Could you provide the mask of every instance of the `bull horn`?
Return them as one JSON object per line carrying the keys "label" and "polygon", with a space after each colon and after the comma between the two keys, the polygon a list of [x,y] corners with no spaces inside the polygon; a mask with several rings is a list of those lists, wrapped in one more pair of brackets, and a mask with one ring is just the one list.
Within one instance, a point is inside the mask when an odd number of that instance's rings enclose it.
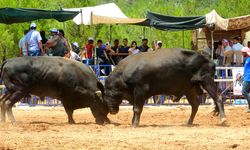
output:
{"label": "bull horn", "polygon": [[99,91],[94,92],[97,94],[101,94],[103,93],[99,90]]}

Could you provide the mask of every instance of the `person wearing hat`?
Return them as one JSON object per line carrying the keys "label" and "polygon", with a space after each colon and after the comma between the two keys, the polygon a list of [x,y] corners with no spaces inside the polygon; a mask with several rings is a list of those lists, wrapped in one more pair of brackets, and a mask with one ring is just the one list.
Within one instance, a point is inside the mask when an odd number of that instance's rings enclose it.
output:
{"label": "person wearing hat", "polygon": [[46,45],[49,49],[50,47],[50,54],[52,54],[54,56],[59,56],[64,57],[64,52],[67,50],[69,50],[64,44],[62,39],[61,38],[58,34],[58,30],[55,28],[54,28],[50,30],[51,34],[52,37],[46,42]]}
{"label": "person wearing hat", "polygon": [[162,41],[157,41],[157,44],[156,49],[160,49],[162,46]]}
{"label": "person wearing hat", "polygon": [[242,54],[245,59],[244,68],[244,80],[242,90],[242,94],[247,100],[248,104],[248,108],[247,113],[250,113],[250,94],[249,96],[250,88],[250,49],[247,47],[243,47],[241,50]]}
{"label": "person wearing hat", "polygon": [[82,61],[84,62],[82,63],[84,63],[92,65],[94,64],[93,53],[95,49],[94,43],[94,39],[91,37],[88,38],[88,42],[84,47],[82,53],[83,53],[85,58],[87,59]]}
{"label": "person wearing hat", "polygon": [[44,54],[44,48],[43,50],[42,39],[40,34],[37,30],[36,32],[36,25],[35,23],[31,23],[29,32],[27,34],[25,38],[25,42],[26,48],[28,52],[28,56],[39,56]]}
{"label": "person wearing hat", "polygon": [[52,28],[50,31],[50,39],[51,39],[56,35],[58,35],[58,30],[56,28]]}

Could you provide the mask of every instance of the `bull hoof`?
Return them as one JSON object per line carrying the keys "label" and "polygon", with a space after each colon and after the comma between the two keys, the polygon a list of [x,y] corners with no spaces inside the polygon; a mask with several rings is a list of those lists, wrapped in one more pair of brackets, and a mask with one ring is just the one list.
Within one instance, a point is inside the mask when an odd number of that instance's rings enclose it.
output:
{"label": "bull hoof", "polygon": [[96,124],[101,125],[105,124],[104,123],[104,121],[102,120],[96,120]]}
{"label": "bull hoof", "polygon": [[75,124],[75,123],[74,119],[73,121],[68,121],[68,124]]}
{"label": "bull hoof", "polygon": [[111,122],[107,117],[104,122],[107,124],[111,124]]}
{"label": "bull hoof", "polygon": [[225,125],[227,121],[227,119],[225,118],[221,118],[220,124],[223,125]]}
{"label": "bull hoof", "polygon": [[139,126],[139,123],[133,123],[132,126],[133,127],[135,128]]}

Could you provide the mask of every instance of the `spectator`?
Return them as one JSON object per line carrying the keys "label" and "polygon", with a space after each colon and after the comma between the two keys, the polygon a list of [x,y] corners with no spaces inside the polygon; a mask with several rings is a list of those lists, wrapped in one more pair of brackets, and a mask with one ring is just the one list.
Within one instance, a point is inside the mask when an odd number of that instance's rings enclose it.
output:
{"label": "spectator", "polygon": [[50,30],[50,35],[49,39],[51,39],[55,36],[58,35],[58,30],[55,28],[54,28]]}
{"label": "spectator", "polygon": [[44,52],[42,44],[42,39],[40,34],[37,30],[36,32],[36,27],[37,27],[35,23],[31,23],[29,32],[26,34],[25,38],[25,42],[26,48],[28,52],[28,55],[31,56],[39,56],[44,54]]}
{"label": "spectator", "polygon": [[128,49],[129,55],[130,55],[139,53],[140,51],[137,46],[137,45],[136,41],[132,41],[131,44],[129,51]]}
{"label": "spectator", "polygon": [[46,38],[45,31],[44,30],[40,30],[40,36],[41,34],[43,48],[46,55],[49,55],[48,50],[46,47],[46,42],[49,40]]}
{"label": "spectator", "polygon": [[120,48],[119,44],[119,40],[117,39],[114,40],[114,45],[110,48],[116,52],[114,53],[118,53]]}
{"label": "spectator", "polygon": [[29,31],[28,30],[24,30],[24,35],[19,41],[19,48],[20,52],[19,55],[20,57],[24,56],[28,56],[28,52],[25,44],[25,39],[26,35]]}
{"label": "spectator", "polygon": [[61,29],[58,30],[58,35],[60,36],[65,47],[69,50],[71,50],[72,49],[70,44],[69,43],[67,38],[65,38],[65,35],[63,30]]}
{"label": "spectator", "polygon": [[41,30],[40,33],[42,40],[42,44],[47,44],[45,43],[49,40],[46,38],[45,31],[43,30]]}
{"label": "spectator", "polygon": [[128,54],[129,47],[128,44],[128,39],[126,38],[123,39],[123,44],[119,49],[119,53],[127,54],[127,55],[123,55],[119,56],[118,61],[119,64],[119,60],[120,61],[129,55]]}
{"label": "spectator", "polygon": [[233,42],[232,49],[235,51],[241,51],[241,50],[243,47],[242,43],[241,45],[240,42],[240,37],[235,37],[233,38]]}
{"label": "spectator", "polygon": [[150,48],[149,47],[148,52],[155,51],[157,46],[157,43],[155,39],[154,41],[152,41],[151,45],[152,43],[152,48]]}
{"label": "spectator", "polygon": [[241,51],[241,50],[243,47],[242,43],[241,45],[240,42],[240,37],[234,37],[233,40],[233,44],[232,48],[234,52],[234,61],[236,64],[236,66],[242,66],[243,62],[243,57]]}
{"label": "spectator", "polygon": [[[117,39],[114,40],[114,44],[115,45],[111,46],[111,48],[115,53],[119,53],[119,50],[121,46],[119,44],[119,40]],[[116,55],[113,55],[111,56],[113,61],[114,61],[114,62],[116,66],[121,59],[123,59],[118,55],[120,54]]]}
{"label": "spectator", "polygon": [[50,30],[52,36],[51,39],[50,39],[46,42],[46,46],[49,48],[51,48],[50,53],[54,56],[59,56],[64,57],[64,53],[67,49],[68,51],[67,46],[66,48],[61,38],[58,34],[58,30],[56,28],[52,28],[54,29]]}
{"label": "spectator", "polygon": [[111,49],[110,45],[107,41],[105,44],[105,48],[103,52],[103,55],[101,59],[102,59],[102,62],[100,62],[100,65],[107,65],[109,66],[101,67],[100,66],[101,71],[101,75],[107,75],[105,76],[109,75],[109,74],[112,70],[110,65],[112,64],[115,65],[115,64],[112,58],[109,54],[111,53],[115,53],[115,51]]}
{"label": "spectator", "polygon": [[128,53],[129,48],[128,44],[128,40],[129,39],[125,38],[123,40],[123,45],[120,47],[119,52],[120,53]]}
{"label": "spectator", "polygon": [[250,113],[250,94],[249,96],[250,88],[250,56],[249,58],[250,54],[250,49],[247,47],[243,47],[241,51],[242,51],[242,53],[243,57],[247,58],[245,59],[244,70],[244,78],[243,78],[244,80],[242,90],[242,94],[247,100],[248,104],[248,108],[247,113]]}
{"label": "spectator", "polygon": [[162,41],[157,41],[157,45],[156,48],[157,50],[162,48]]}
{"label": "spectator", "polygon": [[248,41],[247,46],[249,49],[250,47],[250,41]]}
{"label": "spectator", "polygon": [[69,59],[70,59],[71,55],[70,51],[69,50],[65,50],[64,53],[64,58]]}
{"label": "spectator", "polygon": [[231,66],[231,65],[233,61],[233,52],[232,48],[229,44],[229,41],[225,39],[223,39],[222,44],[221,51],[224,52],[224,56],[223,63],[225,66]]}
{"label": "spectator", "polygon": [[97,42],[96,52],[98,64],[104,64],[104,63],[106,59],[106,57],[104,53],[105,52],[106,46],[104,45],[103,44],[102,40],[99,39]]}
{"label": "spectator", "polygon": [[111,48],[109,43],[107,41],[105,44],[106,47],[105,48],[104,54],[107,60],[110,64],[115,65],[115,63],[113,59],[109,54],[115,53],[116,52],[112,49]]}
{"label": "spectator", "polygon": [[80,50],[79,45],[77,42],[75,42],[71,44],[72,50],[77,54],[79,54]]}
{"label": "spectator", "polygon": [[71,60],[80,61],[81,63],[81,59],[79,55],[72,50],[70,50],[70,58]]}
{"label": "spectator", "polygon": [[94,43],[94,39],[91,37],[88,38],[88,43],[84,46],[83,51],[83,53],[86,59],[85,63],[88,64],[92,65],[94,64],[93,53],[93,52],[95,48]]}
{"label": "spectator", "polygon": [[209,41],[207,42],[207,46],[204,50],[204,55],[210,57],[211,55],[212,47],[212,43],[213,42]]}
{"label": "spectator", "polygon": [[139,52],[147,52],[149,48],[147,44],[148,44],[148,39],[144,38],[143,40],[142,38],[142,45],[137,48],[141,51]]}
{"label": "spectator", "polygon": [[218,47],[215,52],[217,60],[218,60],[218,65],[221,66],[223,65],[224,51],[224,49],[222,49],[222,41],[219,41],[218,43]]}

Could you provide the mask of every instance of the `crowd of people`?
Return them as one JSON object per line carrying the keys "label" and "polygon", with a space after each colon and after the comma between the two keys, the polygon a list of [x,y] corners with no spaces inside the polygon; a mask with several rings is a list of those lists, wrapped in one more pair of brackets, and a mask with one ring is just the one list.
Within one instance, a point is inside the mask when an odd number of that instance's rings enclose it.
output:
{"label": "crowd of people", "polygon": [[[243,58],[241,50],[242,50],[244,46],[242,44],[241,38],[239,37],[235,37],[231,40],[227,39],[222,39],[221,41],[217,42],[214,43],[214,49],[215,47],[214,55],[214,59],[218,60],[217,61],[217,65],[220,66],[243,66],[244,58]],[[211,53],[212,45],[211,41],[208,41],[208,48],[207,46],[204,50],[205,55],[211,57]],[[250,49],[250,41],[248,41],[248,43],[247,47],[249,47]]]}
{"label": "crowd of people", "polygon": [[19,44],[20,52],[20,56],[59,56],[74,60],[79,61],[89,65],[97,64],[104,65],[115,65],[119,63],[122,59],[129,55],[133,55],[142,52],[147,52],[156,50],[162,47],[162,41],[152,41],[152,47],[148,47],[148,39],[142,39],[142,43],[139,47],[136,41],[132,41],[130,45],[127,38],[122,39],[122,44],[120,44],[119,39],[115,39],[112,45],[108,42],[104,43],[100,38],[95,44],[95,40],[91,37],[89,37],[87,43],[82,47],[76,42],[70,43],[68,39],[66,38],[63,30],[54,28],[50,30],[50,36],[47,38],[44,31],[42,29],[39,33],[36,29],[37,27],[35,23],[31,23],[29,30],[24,30],[24,36],[20,39]]}

